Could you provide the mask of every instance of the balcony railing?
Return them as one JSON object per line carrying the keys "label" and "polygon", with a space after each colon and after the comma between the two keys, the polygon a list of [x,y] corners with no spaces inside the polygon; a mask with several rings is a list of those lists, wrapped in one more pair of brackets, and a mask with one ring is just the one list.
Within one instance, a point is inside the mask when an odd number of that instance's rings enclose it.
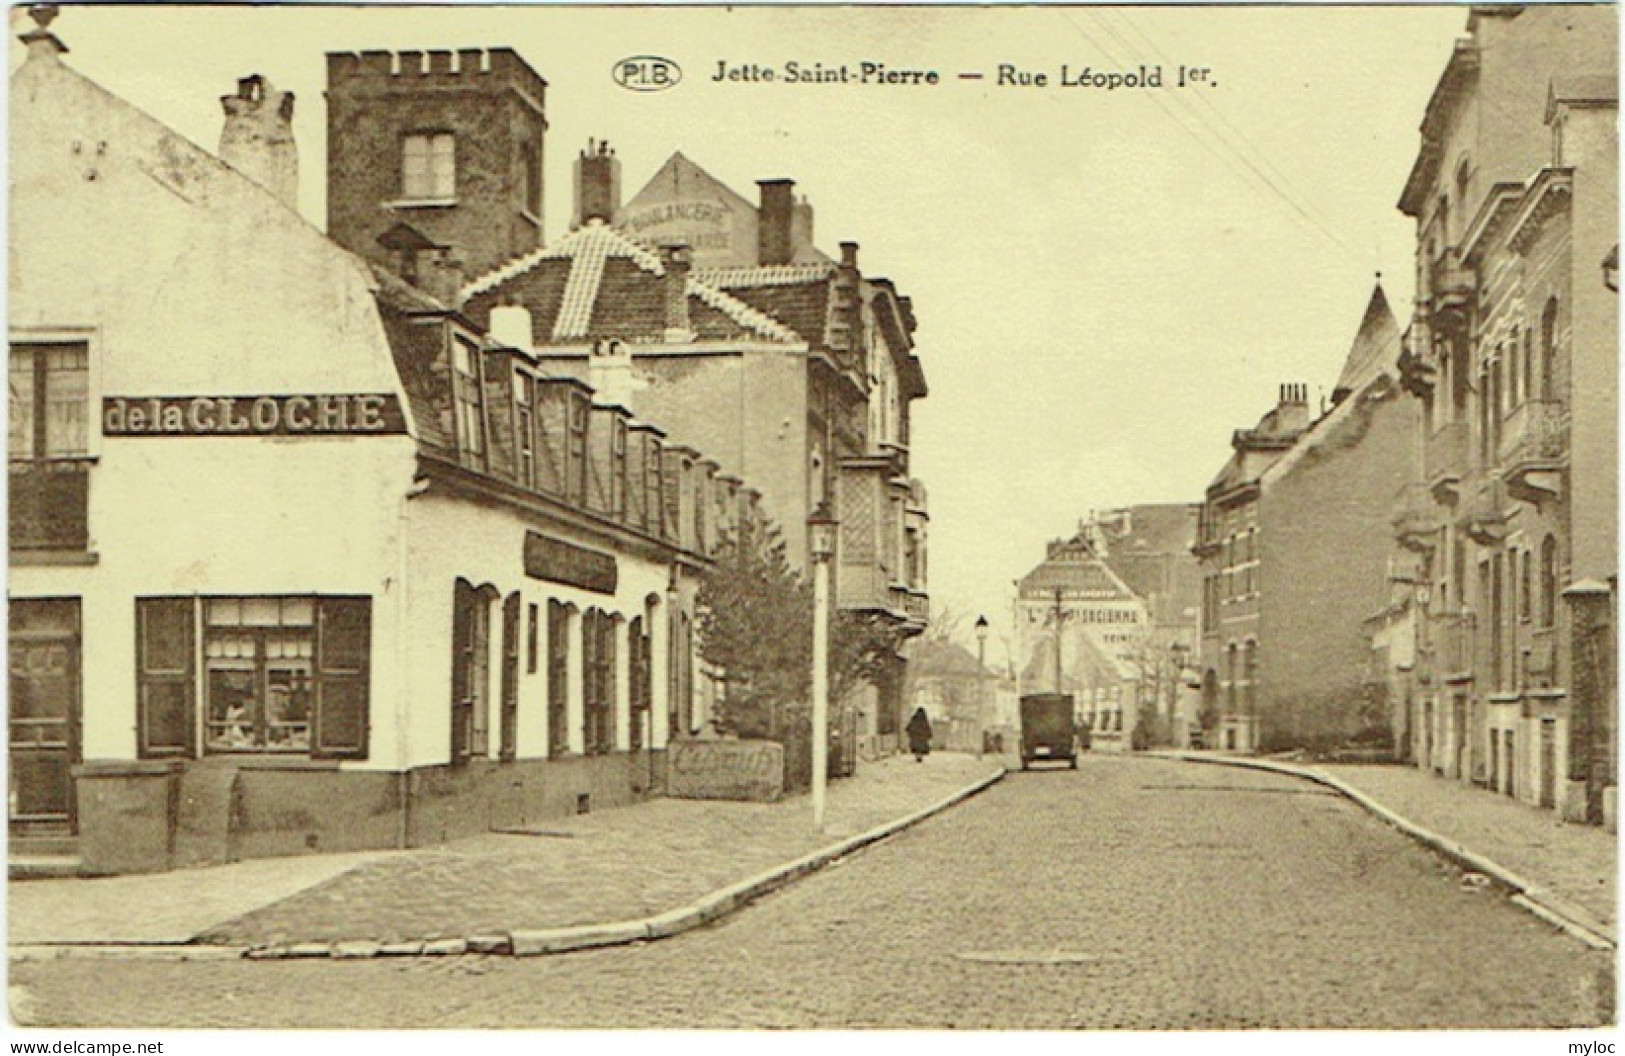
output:
{"label": "balcony railing", "polygon": [[11,551],[84,550],[88,549],[88,490],[92,460],[82,457],[9,461],[9,547]]}
{"label": "balcony railing", "polygon": [[1429,290],[1428,304],[1433,318],[1446,328],[1463,324],[1473,300],[1475,279],[1472,271],[1461,264],[1459,250],[1453,247],[1444,251],[1427,271]]}
{"label": "balcony railing", "polygon": [[925,591],[909,589],[903,592],[903,598],[904,610],[909,621],[923,626],[930,622],[930,607],[929,596]]}
{"label": "balcony railing", "polygon": [[1501,461],[1506,464],[1524,461],[1556,461],[1566,453],[1568,442],[1568,431],[1563,405],[1557,401],[1541,400],[1529,400],[1513,410],[1504,421],[1498,452]]}
{"label": "balcony railing", "polygon": [[1466,611],[1433,614],[1431,640],[1437,668],[1446,680],[1459,680],[1471,677],[1473,666],[1473,652],[1476,621],[1473,613]]}

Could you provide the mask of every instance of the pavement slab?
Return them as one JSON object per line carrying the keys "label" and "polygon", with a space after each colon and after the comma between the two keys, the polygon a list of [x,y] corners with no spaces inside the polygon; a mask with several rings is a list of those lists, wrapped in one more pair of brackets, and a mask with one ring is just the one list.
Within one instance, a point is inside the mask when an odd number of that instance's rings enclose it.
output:
{"label": "pavement slab", "polygon": [[56,943],[117,943],[140,944],[184,943],[212,925],[288,897],[355,868],[399,852],[354,852],[252,860],[221,866],[134,876],[9,881],[7,895],[8,942],[12,945]]}
{"label": "pavement slab", "polygon": [[1501,865],[1535,885],[1579,906],[1605,924],[1617,925],[1617,836],[1599,827],[1567,823],[1551,810],[1539,809],[1509,797],[1461,785],[1411,767],[1374,765],[1317,765],[1317,769],[1370,796],[1388,809]]}
{"label": "pavement slab", "polygon": [[846,838],[933,804],[1001,768],[997,762],[943,752],[920,763],[900,757],[861,764],[855,776],[830,783],[824,833],[814,832],[806,795],[769,803],[658,799],[644,804],[548,822],[545,835],[491,833],[432,848],[386,854],[275,899],[267,899],[233,916],[217,916],[193,932],[198,941],[239,945],[350,942],[390,944],[594,925],[656,916]]}

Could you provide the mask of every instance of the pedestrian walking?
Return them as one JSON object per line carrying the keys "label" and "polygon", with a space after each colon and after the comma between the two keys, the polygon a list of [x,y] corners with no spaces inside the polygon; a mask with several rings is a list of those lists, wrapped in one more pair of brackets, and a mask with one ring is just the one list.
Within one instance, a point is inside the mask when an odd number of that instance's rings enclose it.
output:
{"label": "pedestrian walking", "polygon": [[922,762],[924,757],[929,754],[932,731],[931,724],[925,708],[917,708],[906,727],[910,750],[914,755],[917,762]]}

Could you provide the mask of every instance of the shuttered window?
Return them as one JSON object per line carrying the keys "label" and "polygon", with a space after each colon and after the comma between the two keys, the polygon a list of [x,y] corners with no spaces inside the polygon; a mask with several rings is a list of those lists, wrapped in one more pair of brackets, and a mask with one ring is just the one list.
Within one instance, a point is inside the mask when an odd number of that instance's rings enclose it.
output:
{"label": "shuttered window", "polygon": [[136,600],[137,626],[138,709],[139,755],[145,759],[194,754],[194,694],[195,690],[194,603],[191,598],[144,598]]}
{"label": "shuttered window", "polygon": [[326,597],[318,599],[317,685],[316,726],[312,756],[366,759],[369,736],[369,677],[371,600],[364,597]]}
{"label": "shuttered window", "polygon": [[[142,758],[189,757],[197,754],[196,729],[203,711],[207,753],[308,753],[312,758],[367,758],[369,714],[371,599],[366,597],[259,597],[233,598],[136,598],[138,707],[138,752]],[[202,678],[198,669],[196,627],[201,616],[206,629]]]}

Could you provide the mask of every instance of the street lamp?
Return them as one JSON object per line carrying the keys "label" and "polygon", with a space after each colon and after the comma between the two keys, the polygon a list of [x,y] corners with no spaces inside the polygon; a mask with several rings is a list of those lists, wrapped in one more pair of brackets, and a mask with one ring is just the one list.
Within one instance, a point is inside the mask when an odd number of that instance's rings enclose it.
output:
{"label": "street lamp", "polygon": [[979,744],[978,754],[979,758],[986,749],[988,733],[987,724],[985,677],[985,646],[989,631],[989,624],[984,614],[979,616],[975,624],[975,633],[978,644],[977,707]]}
{"label": "street lamp", "polygon": [[814,567],[814,606],[812,694],[812,798],[815,830],[822,832],[824,820],[828,759],[829,568],[836,546],[837,521],[832,517],[826,502],[820,501],[808,517],[809,547]]}

